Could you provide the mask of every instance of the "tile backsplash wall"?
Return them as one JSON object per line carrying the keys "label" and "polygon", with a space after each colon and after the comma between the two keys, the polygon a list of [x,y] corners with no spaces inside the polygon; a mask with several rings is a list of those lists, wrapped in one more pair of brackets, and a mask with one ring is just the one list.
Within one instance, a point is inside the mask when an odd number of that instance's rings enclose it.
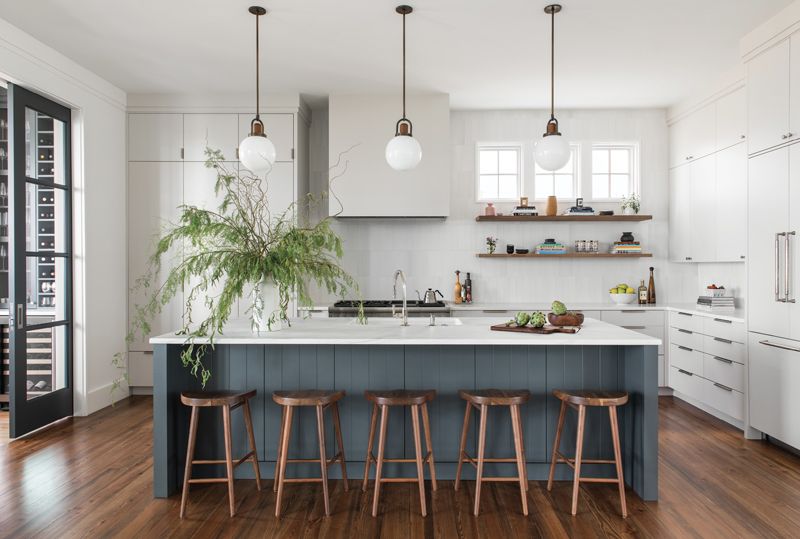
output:
{"label": "tile backsplash wall", "polygon": [[[654,220],[637,223],[483,223],[474,221],[485,205],[474,202],[475,142],[529,140],[538,138],[547,116],[541,111],[452,111],[451,116],[452,159],[451,184],[451,216],[446,219],[367,219],[338,221],[335,226],[345,242],[344,266],[358,281],[364,298],[390,298],[393,272],[400,267],[407,275],[410,298],[429,287],[440,290],[451,300],[456,268],[472,275],[475,303],[516,302],[548,302],[557,298],[567,302],[608,302],[608,289],[621,281],[637,287],[641,279],[648,280],[648,268],[654,265],[658,297],[661,302],[695,302],[702,281],[731,285],[738,295],[744,284],[744,264],[675,264],[668,262],[668,217],[667,130],[663,110],[569,111],[560,116],[561,130],[573,140],[604,142],[640,141],[642,213],[653,214]],[[507,242],[528,249],[550,236],[571,246],[579,239],[598,239],[602,252],[625,231],[631,231],[654,258],[621,260],[605,259],[481,259],[475,255],[485,251],[485,236],[498,236],[498,251],[503,251]],[[326,111],[314,111],[311,132],[311,190],[324,191],[327,183]],[[595,208],[619,210],[618,204],[598,204],[586,201]],[[532,156],[527,156],[523,167],[533,171]],[[513,205],[498,204],[498,211],[509,212]],[[320,303],[333,299],[319,293]]]}

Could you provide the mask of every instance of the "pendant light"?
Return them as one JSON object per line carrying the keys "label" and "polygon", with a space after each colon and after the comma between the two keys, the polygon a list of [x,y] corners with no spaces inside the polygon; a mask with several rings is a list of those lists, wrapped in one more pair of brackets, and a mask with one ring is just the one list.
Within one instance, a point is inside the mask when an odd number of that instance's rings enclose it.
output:
{"label": "pendant light", "polygon": [[554,22],[555,14],[561,11],[562,6],[558,4],[553,4],[545,7],[544,12],[551,16],[551,97],[550,118],[547,123],[545,132],[542,139],[535,145],[535,161],[543,170],[552,171],[558,170],[566,165],[570,158],[570,149],[569,144],[559,131],[558,121],[554,115],[554,49],[555,45],[554,34]]}
{"label": "pendant light", "polygon": [[406,116],[406,42],[405,17],[413,11],[413,7],[406,5],[399,5],[395,11],[403,16],[403,111],[401,119],[397,121],[395,136],[386,144],[385,156],[388,164],[395,170],[409,170],[415,168],[420,162],[422,155],[422,150],[420,144],[413,136],[413,129],[411,121]]}
{"label": "pendant light", "polygon": [[247,10],[256,17],[256,115],[252,121],[249,135],[239,145],[239,159],[241,164],[257,176],[262,176],[270,170],[276,159],[276,150],[274,145],[267,137],[264,129],[264,125],[260,118],[260,100],[259,37],[259,18],[267,13],[265,8],[258,6],[252,6]]}

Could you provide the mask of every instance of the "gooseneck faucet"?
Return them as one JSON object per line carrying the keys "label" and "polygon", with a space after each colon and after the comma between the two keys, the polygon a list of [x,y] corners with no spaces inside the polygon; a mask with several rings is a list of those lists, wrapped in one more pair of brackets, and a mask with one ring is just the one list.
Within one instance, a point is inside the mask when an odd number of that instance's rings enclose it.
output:
{"label": "gooseneck faucet", "polygon": [[402,321],[401,326],[408,326],[407,307],[407,294],[406,279],[403,271],[399,269],[394,272],[393,294],[393,298],[396,299],[397,297],[397,281],[399,276],[402,281],[402,289],[403,294],[402,313],[401,312]]}

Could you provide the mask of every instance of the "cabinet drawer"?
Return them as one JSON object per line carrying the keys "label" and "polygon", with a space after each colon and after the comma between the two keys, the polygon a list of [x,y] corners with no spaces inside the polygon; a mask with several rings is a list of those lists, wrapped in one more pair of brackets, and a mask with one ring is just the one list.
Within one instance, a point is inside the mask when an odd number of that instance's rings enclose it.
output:
{"label": "cabinet drawer", "polygon": [[746,334],[744,324],[740,322],[734,322],[718,318],[708,317],[703,319],[703,333],[715,337],[719,337],[741,343],[746,343]]}
{"label": "cabinet drawer", "polygon": [[672,366],[669,370],[669,385],[675,390],[680,392],[689,397],[700,400],[702,396],[703,389],[702,378],[698,376]]}
{"label": "cabinet drawer", "polygon": [[153,352],[129,352],[128,359],[129,385],[133,387],[153,387]]}
{"label": "cabinet drawer", "polygon": [[687,329],[671,327],[669,330],[670,343],[698,350],[703,348],[703,335],[689,330]]}
{"label": "cabinet drawer", "polygon": [[602,320],[615,325],[624,326],[655,326],[664,324],[664,315],[663,311],[648,310],[631,308],[623,310],[606,310],[602,312]]}
{"label": "cabinet drawer", "polygon": [[729,387],[720,387],[720,384],[714,382],[706,379],[700,378],[703,396],[702,401],[709,406],[730,416],[738,420],[743,420],[744,394]]}
{"label": "cabinet drawer", "polygon": [[721,357],[707,354],[703,354],[703,377],[709,380],[723,385],[740,392],[744,391],[744,365],[732,361]]}
{"label": "cabinet drawer", "polygon": [[703,356],[702,352],[671,343],[669,357],[670,365],[694,374],[703,375]]}
{"label": "cabinet drawer", "polygon": [[671,311],[669,314],[669,326],[688,330],[696,332],[703,332],[703,317],[695,314],[684,311]]}
{"label": "cabinet drawer", "polygon": [[579,312],[583,313],[585,318],[593,319],[598,320],[602,320],[602,311],[592,310],[583,310],[579,311]]}
{"label": "cabinet drawer", "polygon": [[625,325],[623,328],[656,338],[660,339],[661,343],[658,347],[658,355],[664,355],[664,325],[654,326],[647,326]]}
{"label": "cabinet drawer", "polygon": [[517,311],[499,309],[463,310],[452,308],[450,316],[452,317],[467,318],[479,317],[494,318],[499,318],[505,321],[514,317]]}
{"label": "cabinet drawer", "polygon": [[702,350],[702,351],[713,356],[718,356],[741,364],[745,364],[746,354],[746,345],[727,339],[720,337],[713,337],[705,335]]}

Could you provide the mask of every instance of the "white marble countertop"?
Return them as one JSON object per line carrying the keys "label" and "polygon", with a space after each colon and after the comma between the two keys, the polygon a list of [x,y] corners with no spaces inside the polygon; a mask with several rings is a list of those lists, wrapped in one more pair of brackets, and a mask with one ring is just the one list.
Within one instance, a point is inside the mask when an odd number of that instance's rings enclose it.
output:
{"label": "white marble countertop", "polygon": [[[340,318],[293,320],[291,327],[271,333],[253,334],[248,324],[238,321],[213,341],[217,344],[328,344],[351,345],[559,345],[575,346],[596,345],[660,345],[661,340],[597,320],[587,319],[578,334],[557,334],[545,335],[492,331],[489,326],[506,322],[507,317],[478,317],[461,319],[440,317],[435,327],[430,327],[428,318],[409,318],[410,326],[402,327],[398,319],[386,318],[371,318],[366,325],[359,324],[356,319]],[[184,344],[186,337],[166,334],[150,339],[150,344]]]}

